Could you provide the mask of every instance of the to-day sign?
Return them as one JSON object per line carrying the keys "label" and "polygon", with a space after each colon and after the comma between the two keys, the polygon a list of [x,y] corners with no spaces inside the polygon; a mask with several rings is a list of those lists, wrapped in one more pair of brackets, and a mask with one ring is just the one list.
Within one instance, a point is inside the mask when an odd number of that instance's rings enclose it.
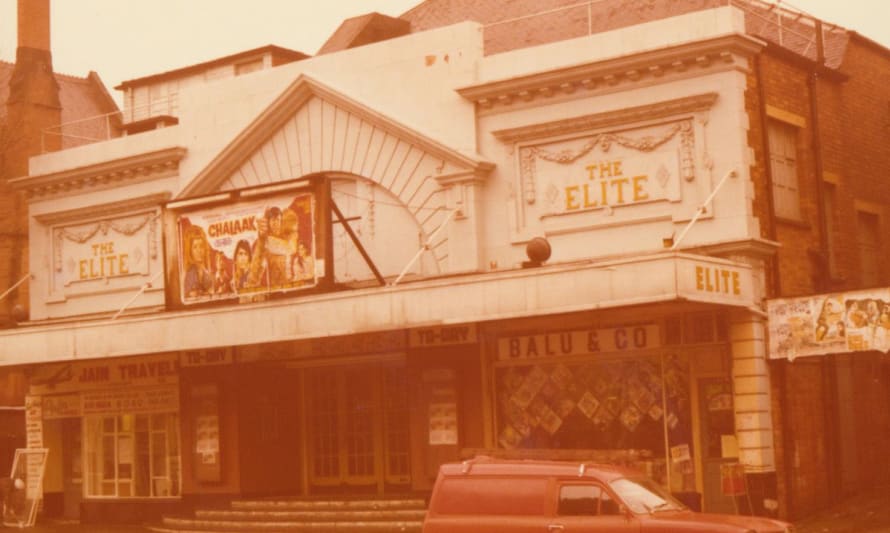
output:
{"label": "to-day sign", "polygon": [[503,337],[498,340],[498,360],[502,361],[543,358],[638,350],[659,347],[661,343],[659,326],[653,324],[626,327],[554,332],[541,334]]}
{"label": "to-day sign", "polygon": [[409,346],[413,348],[436,346],[441,346],[474,343],[477,342],[477,332],[475,324],[464,324],[460,325],[439,326],[415,328],[409,330]]}

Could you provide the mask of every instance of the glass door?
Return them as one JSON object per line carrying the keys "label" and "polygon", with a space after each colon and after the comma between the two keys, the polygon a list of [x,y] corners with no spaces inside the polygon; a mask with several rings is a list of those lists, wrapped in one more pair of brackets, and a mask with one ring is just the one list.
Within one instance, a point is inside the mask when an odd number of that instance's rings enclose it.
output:
{"label": "glass door", "polygon": [[380,492],[385,483],[407,483],[410,479],[408,475],[408,456],[407,391],[404,367],[380,364],[345,367],[330,367],[307,370],[307,424],[310,435],[309,459],[311,484],[318,486],[344,485],[363,486],[377,486]]}
{"label": "glass door", "polygon": [[704,508],[705,512],[728,513],[738,513],[737,503],[731,495],[736,488],[723,486],[728,481],[724,473],[726,466],[738,462],[734,420],[732,384],[729,378],[713,378],[699,380],[699,394],[704,484]]}

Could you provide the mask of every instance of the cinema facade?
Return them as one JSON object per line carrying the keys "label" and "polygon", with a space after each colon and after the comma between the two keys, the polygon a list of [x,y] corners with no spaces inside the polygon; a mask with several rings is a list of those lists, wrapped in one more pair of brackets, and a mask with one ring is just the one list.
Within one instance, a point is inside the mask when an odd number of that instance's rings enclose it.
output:
{"label": "cinema facade", "polygon": [[756,501],[776,501],[773,426],[765,342],[764,261],[777,246],[762,238],[753,210],[752,157],[747,132],[746,77],[762,43],[745,35],[742,13],[727,6],[571,40],[485,56],[480,25],[463,23],[181,89],[175,123],[137,134],[35,157],[29,175],[14,182],[30,199],[31,320],[0,334],[1,364],[25,367],[30,384],[27,408],[29,446],[50,449],[44,488],[46,507],[80,518],[144,515],[161,509],[242,495],[391,495],[429,492],[439,464],[478,454],[608,461],[634,465],[707,511],[733,511],[720,467],[741,462]]}

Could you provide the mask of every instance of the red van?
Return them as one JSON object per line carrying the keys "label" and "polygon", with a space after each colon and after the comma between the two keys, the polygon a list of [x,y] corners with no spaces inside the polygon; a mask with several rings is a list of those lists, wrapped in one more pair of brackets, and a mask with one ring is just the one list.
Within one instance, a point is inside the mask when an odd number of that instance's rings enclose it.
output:
{"label": "red van", "polygon": [[636,532],[784,533],[792,531],[791,525],[781,521],[759,517],[698,513],[690,510],[675,499],[655,482],[633,470],[609,466],[550,461],[502,460],[480,457],[469,461],[441,466],[423,527],[423,533],[541,533]]}

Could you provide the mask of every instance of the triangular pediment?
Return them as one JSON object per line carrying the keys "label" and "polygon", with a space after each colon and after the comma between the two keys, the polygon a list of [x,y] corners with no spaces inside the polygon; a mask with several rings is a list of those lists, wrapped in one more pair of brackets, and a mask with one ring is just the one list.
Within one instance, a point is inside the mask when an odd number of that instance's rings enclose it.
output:
{"label": "triangular pediment", "polygon": [[451,176],[484,176],[494,166],[476,155],[467,155],[391,118],[311,77],[304,74],[299,77],[193,179],[177,197],[185,198],[285,181],[320,172],[344,173],[360,176],[378,183],[400,198],[423,196],[422,188],[439,188],[438,181],[429,177],[446,179]]}

